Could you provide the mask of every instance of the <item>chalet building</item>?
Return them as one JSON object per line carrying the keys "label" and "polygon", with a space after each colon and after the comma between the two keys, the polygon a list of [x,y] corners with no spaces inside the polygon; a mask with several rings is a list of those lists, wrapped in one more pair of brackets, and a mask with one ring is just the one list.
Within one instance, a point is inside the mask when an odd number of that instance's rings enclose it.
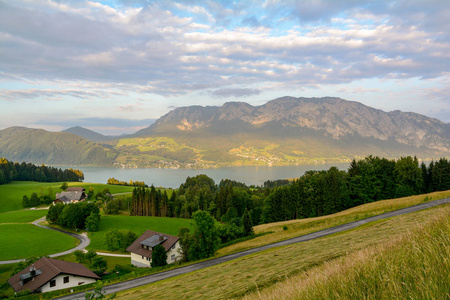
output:
{"label": "chalet building", "polygon": [[53,202],[54,206],[58,203],[68,204],[71,203],[76,203],[82,201],[83,201],[88,197],[85,193],[85,189],[81,187],[69,187],[64,191],[58,194],[56,194],[56,198]]}
{"label": "chalet building", "polygon": [[161,244],[165,248],[167,255],[167,264],[173,263],[181,259],[179,237],[169,235],[153,231],[147,230],[126,249],[128,251],[131,253],[131,264],[132,264],[138,267],[151,267],[152,251],[155,246]]}
{"label": "chalet building", "polygon": [[44,257],[34,263],[33,265],[26,268],[8,279],[8,281],[17,294],[17,292],[28,290],[33,293],[46,292],[69,288],[75,287],[81,285],[88,284],[96,282],[100,277],[82,265],[77,263],[63,261]]}

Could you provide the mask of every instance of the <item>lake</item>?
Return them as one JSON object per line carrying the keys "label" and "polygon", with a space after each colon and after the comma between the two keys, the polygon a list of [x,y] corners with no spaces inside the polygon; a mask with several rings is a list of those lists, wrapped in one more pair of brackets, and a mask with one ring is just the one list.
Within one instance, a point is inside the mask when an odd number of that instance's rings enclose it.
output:
{"label": "lake", "polygon": [[177,169],[143,168],[116,168],[94,167],[62,167],[58,166],[58,168],[72,168],[81,170],[84,174],[85,178],[84,182],[97,183],[106,183],[108,179],[113,177],[120,181],[143,181],[148,185],[153,185],[157,187],[165,187],[178,188],[182,182],[183,184],[187,177],[192,177],[201,174],[205,174],[214,180],[217,184],[223,179],[229,179],[244,183],[248,185],[263,185],[264,181],[271,180],[297,178],[303,175],[306,171],[313,170],[328,170],[331,166],[335,166],[341,170],[347,170],[350,163],[339,163],[337,164],[318,164],[291,166],[257,166],[229,167],[213,169]]}

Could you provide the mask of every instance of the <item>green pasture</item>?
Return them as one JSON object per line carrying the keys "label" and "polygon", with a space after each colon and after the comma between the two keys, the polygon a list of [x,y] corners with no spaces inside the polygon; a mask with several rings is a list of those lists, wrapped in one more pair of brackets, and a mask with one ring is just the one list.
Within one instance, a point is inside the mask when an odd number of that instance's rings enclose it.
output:
{"label": "green pasture", "polygon": [[37,210],[23,210],[0,213],[0,224],[3,223],[29,223],[34,221],[43,217],[48,213],[48,209],[41,209]]}
{"label": "green pasture", "polygon": [[114,229],[123,230],[130,230],[134,232],[138,235],[142,234],[145,230],[151,230],[176,236],[180,227],[192,228],[192,220],[188,219],[175,218],[157,217],[126,216],[121,215],[113,215],[109,216],[101,216],[100,230],[97,232],[93,232],[89,233],[89,237],[91,240],[91,244],[86,248],[90,249],[106,251],[107,249],[103,244],[103,240],[107,232]]}
{"label": "green pasture", "polygon": [[[8,184],[0,185],[0,213],[11,211],[19,210],[23,209],[22,202],[23,196],[27,195],[29,198],[34,191],[38,196],[42,193],[46,194],[50,186],[55,194],[60,192],[60,188],[62,182],[45,183],[39,182],[21,182],[17,181]],[[112,194],[119,193],[132,192],[133,187],[127,186],[112,185],[92,183],[70,182],[67,185],[75,187],[84,187],[88,193],[89,187],[93,187],[96,193],[103,191],[107,187]]]}
{"label": "green pasture", "polygon": [[59,232],[38,227],[31,224],[0,224],[1,239],[0,248],[0,260],[6,260],[21,259],[36,256],[42,256],[61,252],[76,247],[78,240],[70,236]]}

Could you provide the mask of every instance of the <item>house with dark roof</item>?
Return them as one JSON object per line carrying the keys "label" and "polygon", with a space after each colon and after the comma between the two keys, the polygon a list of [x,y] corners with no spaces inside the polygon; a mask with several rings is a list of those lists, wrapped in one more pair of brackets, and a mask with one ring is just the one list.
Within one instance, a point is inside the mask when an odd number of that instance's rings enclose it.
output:
{"label": "house with dark roof", "polygon": [[68,204],[71,203],[76,203],[82,201],[83,201],[88,197],[85,193],[85,189],[81,187],[69,187],[65,191],[56,194],[56,198],[53,202],[54,206],[58,203]]}
{"label": "house with dark roof", "polygon": [[182,257],[180,250],[181,249],[179,241],[179,237],[173,236],[166,234],[155,232],[156,231],[147,230],[126,249],[128,251],[131,253],[131,264],[132,264],[138,267],[151,267],[152,251],[155,246],[161,244],[165,248],[167,255],[167,264],[173,263],[180,260]]}
{"label": "house with dark roof", "polygon": [[33,293],[46,292],[63,289],[70,288],[77,286],[96,282],[100,277],[82,265],[77,263],[63,261],[44,257],[37,261],[32,265],[24,269],[7,280],[17,294],[17,292],[28,290]]}

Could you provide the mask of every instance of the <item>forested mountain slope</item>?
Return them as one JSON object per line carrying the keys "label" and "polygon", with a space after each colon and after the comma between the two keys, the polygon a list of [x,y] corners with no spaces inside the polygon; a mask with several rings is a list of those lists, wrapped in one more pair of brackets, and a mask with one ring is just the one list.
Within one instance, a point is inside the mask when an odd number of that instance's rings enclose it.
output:
{"label": "forested mountain slope", "polygon": [[73,134],[57,132],[50,132],[39,129],[32,129],[20,127],[12,127],[0,131],[0,157],[6,157],[8,160],[20,162],[25,161],[38,164],[55,165],[112,165],[117,155],[114,150],[107,148],[106,146],[93,143]]}

